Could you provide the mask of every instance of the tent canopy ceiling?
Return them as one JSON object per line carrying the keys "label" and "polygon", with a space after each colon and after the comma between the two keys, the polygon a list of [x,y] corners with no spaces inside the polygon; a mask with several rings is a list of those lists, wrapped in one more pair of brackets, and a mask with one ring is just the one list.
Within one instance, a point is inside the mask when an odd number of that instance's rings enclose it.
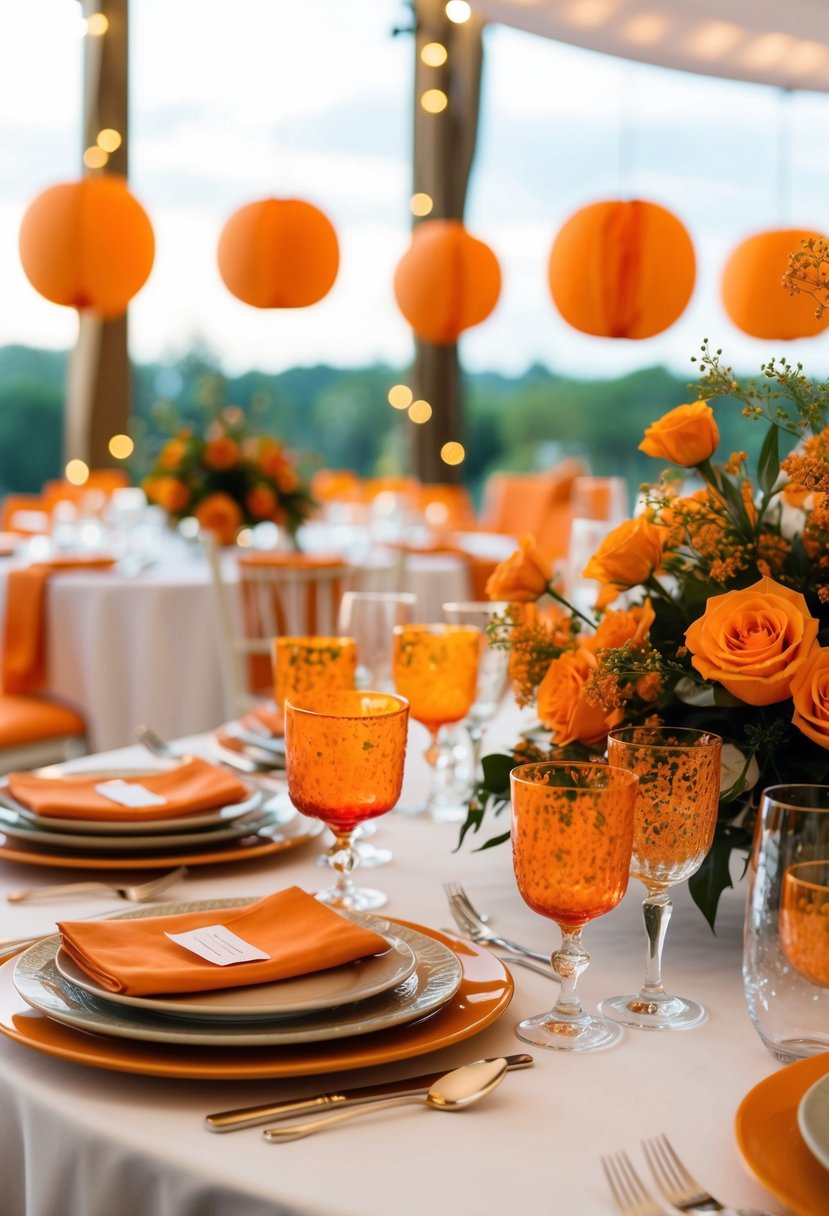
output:
{"label": "tent canopy ceiling", "polygon": [[474,0],[474,7],[486,20],[516,27],[559,41],[624,58],[681,70],[792,89],[829,92],[829,5],[826,0]]}

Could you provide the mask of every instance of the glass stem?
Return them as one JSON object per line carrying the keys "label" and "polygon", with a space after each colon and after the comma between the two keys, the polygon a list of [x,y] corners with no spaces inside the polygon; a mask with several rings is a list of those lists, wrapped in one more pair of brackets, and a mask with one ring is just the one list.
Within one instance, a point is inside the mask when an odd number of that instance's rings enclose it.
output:
{"label": "glass stem", "polygon": [[647,942],[646,972],[641,994],[646,997],[665,996],[665,991],[662,980],[662,955],[664,942],[672,912],[672,903],[667,891],[650,891],[642,905]]}
{"label": "glass stem", "polygon": [[352,831],[341,833],[335,831],[335,839],[327,855],[328,864],[337,876],[335,887],[338,896],[349,896],[353,891],[353,885],[350,875],[358,861],[358,856],[354,846],[353,835]]}
{"label": "glass stem", "polygon": [[559,996],[552,1012],[556,1017],[573,1020],[584,1016],[584,1011],[576,991],[578,978],[589,964],[591,957],[581,943],[581,927],[571,931],[561,928],[562,938],[561,945],[551,956],[552,968],[561,980]]}
{"label": "glass stem", "polygon": [[467,728],[472,747],[471,754],[470,777],[471,783],[473,790],[483,775],[479,775],[484,728],[477,726],[471,725]]}
{"label": "glass stem", "polygon": [[440,746],[438,741],[441,727],[436,727],[431,730],[431,740],[429,745],[424,754],[426,760],[433,769],[437,766],[438,761],[440,757]]}

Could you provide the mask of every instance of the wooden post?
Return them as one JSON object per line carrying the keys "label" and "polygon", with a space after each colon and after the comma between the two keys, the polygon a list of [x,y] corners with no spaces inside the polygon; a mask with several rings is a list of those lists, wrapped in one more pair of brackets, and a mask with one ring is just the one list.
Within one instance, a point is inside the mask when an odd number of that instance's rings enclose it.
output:
{"label": "wooden post", "polygon": [[[476,142],[483,53],[482,19],[473,12],[470,20],[460,25],[450,22],[445,14],[445,0],[416,0],[414,128],[414,192],[429,194],[434,204],[426,219],[463,219],[468,183]],[[461,479],[459,468],[446,465],[439,455],[444,442],[463,439],[462,380],[457,344],[438,346],[417,339],[412,386],[416,397],[426,399],[434,411],[428,424],[411,426],[415,474],[424,482],[458,483]],[[423,92],[434,88],[441,89],[448,97],[448,107],[439,114],[427,113],[419,103]],[[449,54],[443,66],[431,67],[423,63],[420,52],[427,43],[441,43]]]}
{"label": "wooden post", "polygon": [[[128,350],[127,316],[104,322],[90,313],[80,313],[77,344],[70,354],[64,435],[66,459],[79,458],[95,469],[115,464],[107,449],[111,435],[127,431],[131,408],[130,373]],[[84,172],[109,172],[127,176],[128,166],[128,0],[83,0],[84,14],[102,13],[108,20],[107,32],[97,36],[88,33],[85,39],[83,125],[83,150],[95,145],[99,131],[111,127],[123,137],[120,147],[110,155],[106,168]]]}

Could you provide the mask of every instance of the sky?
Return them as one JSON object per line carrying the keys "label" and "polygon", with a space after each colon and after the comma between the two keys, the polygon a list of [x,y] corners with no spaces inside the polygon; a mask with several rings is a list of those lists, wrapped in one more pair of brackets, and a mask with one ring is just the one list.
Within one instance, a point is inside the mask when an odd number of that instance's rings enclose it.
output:
{"label": "sky", "polygon": [[[409,244],[413,39],[390,31],[407,23],[408,7],[394,0],[173,0],[132,0],[130,186],[149,213],[157,236],[153,274],[130,308],[130,349],[137,360],[174,359],[197,342],[208,345],[229,372],[321,363],[357,367],[377,360],[405,367],[412,357],[412,339],[391,293],[394,268]],[[829,374],[829,337],[773,346],[741,335],[719,307],[719,275],[730,250],[746,236],[768,227],[829,227],[829,97],[690,75],[621,61],[494,25],[486,30],[481,122],[466,219],[468,228],[496,251],[504,274],[501,300],[491,317],[460,340],[464,366],[516,375],[535,362],[573,376],[611,375],[661,363],[692,376],[690,358],[706,337],[739,369],[753,371],[772,354],[799,360],[814,374]],[[43,188],[79,176],[82,48],[76,0],[0,0],[0,342],[66,349],[75,340],[77,315],[43,299],[30,287],[18,262],[17,235],[26,206]],[[575,332],[557,315],[547,290],[546,267],[551,241],[570,213],[591,202],[611,197],[643,197],[671,208],[687,225],[697,249],[698,280],[690,306],[670,331],[644,342],[595,339]],[[330,295],[310,309],[261,312],[230,297],[217,272],[215,250],[222,225],[238,206],[268,195],[305,198],[326,211],[340,235],[341,269]]]}

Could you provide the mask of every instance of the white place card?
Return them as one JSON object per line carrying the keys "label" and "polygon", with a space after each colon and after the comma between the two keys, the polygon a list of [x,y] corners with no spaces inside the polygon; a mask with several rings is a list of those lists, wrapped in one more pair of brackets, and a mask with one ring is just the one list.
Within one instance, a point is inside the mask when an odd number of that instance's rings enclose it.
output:
{"label": "white place card", "polygon": [[169,939],[209,962],[221,966],[250,961],[267,960],[272,956],[246,942],[222,924],[206,926],[178,934],[164,933]]}
{"label": "white place card", "polygon": [[166,798],[137,783],[129,783],[122,779],[114,779],[102,783],[95,786],[95,790],[104,797],[125,807],[133,808],[166,805]]}

